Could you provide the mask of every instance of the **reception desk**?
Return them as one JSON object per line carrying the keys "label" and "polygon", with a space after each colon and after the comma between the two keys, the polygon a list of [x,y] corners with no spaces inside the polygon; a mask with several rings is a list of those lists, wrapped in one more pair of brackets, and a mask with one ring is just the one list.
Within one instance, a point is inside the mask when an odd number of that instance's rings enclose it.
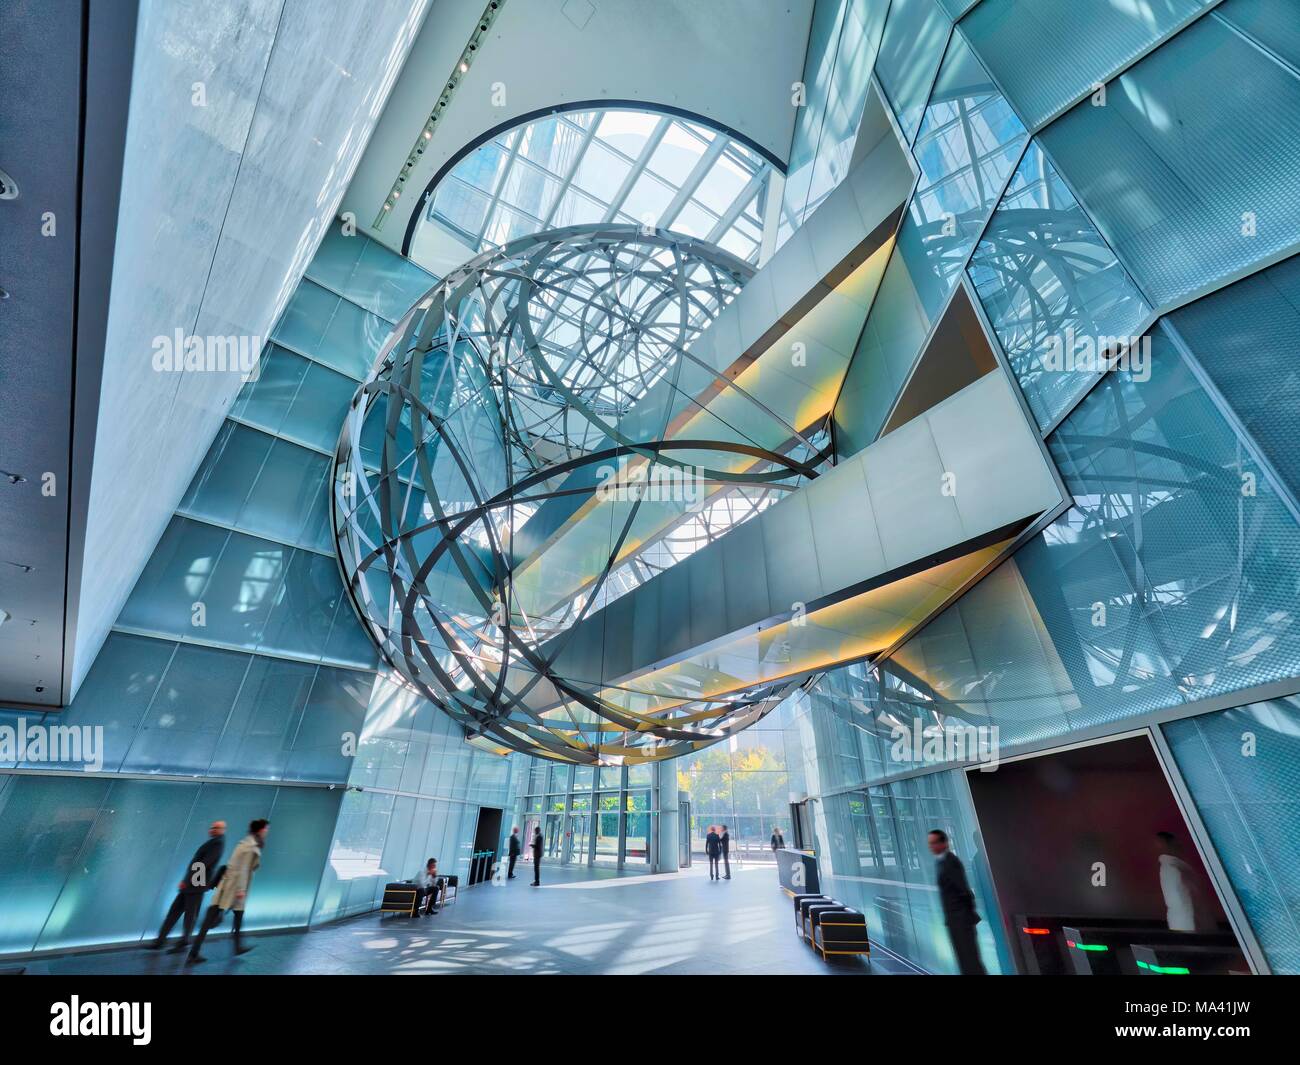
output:
{"label": "reception desk", "polygon": [[778,849],[775,853],[777,862],[780,887],[792,894],[805,894],[816,893],[820,891],[817,861],[814,853],[791,849]]}

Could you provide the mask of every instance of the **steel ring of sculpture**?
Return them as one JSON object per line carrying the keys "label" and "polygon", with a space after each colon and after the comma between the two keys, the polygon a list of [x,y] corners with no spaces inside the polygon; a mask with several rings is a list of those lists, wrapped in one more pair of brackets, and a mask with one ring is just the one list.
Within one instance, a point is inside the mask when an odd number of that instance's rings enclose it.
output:
{"label": "steel ring of sculpture", "polygon": [[754,723],[790,692],[791,682],[769,682],[721,693],[685,691],[654,677],[607,677],[597,667],[563,673],[565,646],[577,626],[596,624],[602,608],[814,475],[813,446],[790,429],[797,446],[778,454],[729,435],[688,437],[698,383],[708,395],[739,387],[691,355],[690,346],[754,272],[749,264],[712,245],[673,233],[627,225],[574,226],[530,236],[471,259],[424,295],[399,322],[351,403],[335,453],[331,510],[336,547],[349,596],[384,660],[470,734],[491,746],[574,763],[638,764],[701,749]]}

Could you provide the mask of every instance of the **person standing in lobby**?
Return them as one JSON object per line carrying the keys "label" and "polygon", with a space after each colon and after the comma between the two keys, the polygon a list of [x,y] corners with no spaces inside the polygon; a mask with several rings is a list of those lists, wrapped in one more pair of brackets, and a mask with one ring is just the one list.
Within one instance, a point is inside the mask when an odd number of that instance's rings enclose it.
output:
{"label": "person standing in lobby", "polygon": [[252,946],[242,946],[240,938],[244,910],[253,875],[259,865],[270,822],[265,819],[255,819],[250,824],[248,834],[240,841],[222,875],[212,903],[208,909],[202,925],[186,960],[186,964],[196,964],[205,961],[200,952],[204,940],[209,931],[221,923],[227,910],[233,910],[233,946],[236,957],[252,950]]}
{"label": "person standing in lobby", "polygon": [[513,826],[508,842],[508,862],[507,879],[514,879],[515,875],[514,871],[517,860],[521,853],[521,843],[519,837],[519,830],[518,826]]}
{"label": "person standing in lobby", "polygon": [[720,879],[719,868],[719,861],[721,854],[721,838],[715,825],[710,825],[705,840],[705,849],[708,860],[710,880]]}
{"label": "person standing in lobby", "polygon": [[935,829],[928,833],[928,847],[936,857],[937,883],[945,921],[961,975],[986,975],[979,952],[975,929],[981,919],[975,907],[975,897],[971,890],[961,861],[950,849],[949,838],[943,830]]}
{"label": "person standing in lobby", "polygon": [[725,870],[725,874],[724,879],[730,880],[731,878],[729,859],[730,836],[729,835],[728,826],[721,826],[720,842],[721,854]]}
{"label": "person standing in lobby", "polygon": [[540,870],[542,854],[544,843],[541,829],[539,825],[535,829],[533,838],[531,844],[531,848],[533,856],[534,872],[534,879],[531,886],[540,886]]}
{"label": "person standing in lobby", "polygon": [[177,953],[187,949],[198,918],[204,893],[216,886],[218,865],[224,850],[225,821],[217,820],[210,825],[207,838],[196,851],[179,886],[178,892],[150,949],[157,950],[162,948],[169,933],[183,913],[182,937],[170,952]]}
{"label": "person standing in lobby", "polygon": [[784,849],[786,845],[783,835],[779,827],[775,826],[773,828],[770,842],[771,848],[774,852],[780,849]]}

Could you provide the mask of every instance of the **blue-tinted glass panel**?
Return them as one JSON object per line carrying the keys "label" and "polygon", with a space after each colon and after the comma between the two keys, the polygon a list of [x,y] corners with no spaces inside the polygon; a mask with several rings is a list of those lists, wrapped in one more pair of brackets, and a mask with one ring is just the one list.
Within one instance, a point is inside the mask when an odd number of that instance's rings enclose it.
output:
{"label": "blue-tinted glass panel", "polygon": [[876,73],[892,106],[906,141],[911,141],[921,121],[934,75],[942,57],[952,23],[936,0],[894,0],[890,5],[876,67]]}
{"label": "blue-tinted glass panel", "polygon": [[[203,624],[196,625],[189,621],[168,631],[183,638],[193,633],[198,638],[236,648],[255,649],[261,644],[272,609],[282,596],[285,578],[295,550],[284,545],[238,533],[231,533],[202,597],[204,612]],[[179,595],[179,589],[172,589],[177,598],[170,607],[175,613],[189,615],[191,610]]]}
{"label": "blue-tinted glass panel", "polygon": [[[216,746],[208,773],[218,777],[251,777],[269,779],[284,779],[302,721],[303,711],[317,672],[317,666],[261,656],[247,656],[250,660],[238,694],[229,708],[224,730]],[[342,775],[316,779],[347,779],[345,770]]]}
{"label": "blue-tinted glass panel", "polygon": [[340,430],[350,402],[357,388],[357,382],[346,376],[319,364],[311,364],[307,368],[300,387],[289,410],[283,419],[280,434],[318,450],[332,453],[337,443]]}
{"label": "blue-tinted glass panel", "polygon": [[930,106],[926,109],[914,150],[921,172],[917,189],[899,231],[897,243],[866,322],[835,409],[836,447],[842,458],[874,442],[933,325],[951,295],[972,248],[1020,154],[1027,134],[963,41],[956,36],[937,78]]}
{"label": "blue-tinted glass panel", "polygon": [[[270,653],[313,659],[322,655],[343,590],[336,560],[332,557],[297,549],[289,557],[282,585],[276,593],[258,649]],[[260,551],[254,558],[254,565],[264,556]]]}
{"label": "blue-tinted glass panel", "polygon": [[271,433],[277,433],[284,423],[310,363],[307,359],[274,344],[268,344],[262,353],[258,378],[245,383],[230,410],[230,416],[257,426]]}
{"label": "blue-tinted glass panel", "polygon": [[1300,69],[1300,7],[1295,0],[1227,0],[1214,10],[1216,17],[1220,17],[1279,56],[1294,68]]}
{"label": "blue-tinted glass panel", "polygon": [[1159,40],[1205,8],[1207,0],[1143,0],[1139,3],[1080,3],[1075,0],[987,0],[961,22],[961,28],[1030,128],[1035,128],[1110,77]]}
{"label": "blue-tinted glass panel", "polygon": [[[36,949],[46,950],[134,940],[147,933],[164,895],[173,895],[180,871],[176,869],[171,847],[187,824],[189,812],[200,786],[196,784],[117,780],[111,783],[82,846],[36,944]],[[84,813],[74,805],[73,825],[79,825]],[[62,820],[62,810],[52,811],[56,823]]]}
{"label": "blue-tinted glass panel", "polygon": [[1213,16],[1197,21],[1109,85],[1106,107],[1083,102],[1040,134],[1054,161],[1145,294],[1160,308],[1209,290],[1300,244],[1300,196],[1296,196],[1296,175],[1300,174],[1300,78]]}
{"label": "blue-tinted glass panel", "polygon": [[324,287],[344,295],[364,305],[364,301],[357,299],[349,286],[364,247],[372,241],[362,234],[345,235],[343,223],[336,219],[328,228],[306,271],[306,276]]}
{"label": "blue-tinted glass panel", "polygon": [[1170,342],[1159,332],[1154,337],[1149,373],[1110,373],[1050,438],[1052,453],[1087,528],[1104,531],[1142,600],[1155,608],[1151,616],[1179,689],[1191,700],[1300,674],[1300,626],[1296,626],[1296,589],[1300,587],[1300,528],[1255,461],[1248,444],[1237,436]]}
{"label": "blue-tinted glass panel", "polygon": [[112,783],[106,779],[81,776],[57,777],[5,776],[0,777],[0,902],[4,907],[5,919],[0,922],[0,953],[15,953],[34,949],[42,930],[96,822],[104,798]]}
{"label": "blue-tinted glass panel", "polygon": [[1165,724],[1162,728],[1186,784],[1255,935],[1274,973],[1300,974],[1300,853],[1294,845],[1300,822],[1300,706],[1294,698],[1254,704]]}
{"label": "blue-tinted glass panel", "polygon": [[794,132],[783,193],[783,206],[781,224],[781,240],[803,223],[821,129],[825,120],[827,101],[834,75],[836,47],[843,22],[844,0],[817,0],[814,7],[802,79],[805,91],[805,104],[796,110]]}
{"label": "blue-tinted glass panel", "polygon": [[272,334],[272,338],[279,343],[358,380],[366,376],[382,344],[392,330],[392,323],[305,278],[299,286]]}
{"label": "blue-tinted glass panel", "polygon": [[308,277],[363,308],[394,323],[434,284],[434,277],[407,258],[360,234],[344,235],[341,224],[336,222],[329,228],[306,273]]}
{"label": "blue-tinted glass panel", "polygon": [[[155,694],[175,650],[175,644],[125,633],[111,632],[72,703],[62,711],[48,714],[0,712],[0,723],[16,725],[18,716],[25,716],[29,723],[70,726],[81,732],[85,728],[102,729],[102,734],[91,733],[94,751],[83,749],[81,761],[56,761],[39,764],[21,763],[24,768],[118,771]],[[11,761],[3,764],[14,766],[21,764]]]}
{"label": "blue-tinted glass panel", "polygon": [[246,498],[274,443],[275,438],[227,420],[222,426],[180,504],[177,510],[195,517],[234,526]]}
{"label": "blue-tinted glass panel", "polygon": [[394,328],[390,322],[346,300],[339,300],[338,305],[328,324],[319,346],[312,354],[320,361],[358,380],[364,379],[368,374],[383,344]]}
{"label": "blue-tinted glass panel", "polygon": [[304,279],[295,291],[273,331],[271,339],[309,357],[315,357],[327,328],[341,300],[338,294]]}
{"label": "blue-tinted glass panel", "polygon": [[1138,335],[1152,313],[1098,231],[1061,180],[1035,141],[1028,149],[972,257],[968,273],[1041,430],[1051,424],[1097,380],[1096,360],[1062,358],[1065,353],[1105,350],[1113,338]]}
{"label": "blue-tinted glass panel", "polygon": [[334,830],[342,792],[311,788],[285,787],[273,789],[273,806],[264,816],[270,819],[271,825],[261,867],[250,890],[245,926],[250,929],[301,926],[309,922],[321,872]]}
{"label": "blue-tinted glass panel", "polygon": [[118,625],[163,634],[189,634],[202,627],[197,624],[205,611],[195,611],[196,604],[204,603],[204,597],[230,533],[222,529],[178,516],[172,519],[141,574],[118,619]]}
{"label": "blue-tinted glass panel", "polygon": [[227,726],[230,709],[239,693],[249,667],[249,655],[212,648],[183,644],[177,647],[152,703],[121,766],[123,772],[154,774],[207,774],[220,739]]}
{"label": "blue-tinted glass panel", "polygon": [[1295,496],[1300,494],[1300,375],[1294,372],[1296,355],[1300,350],[1300,256],[1285,261],[1181,309],[1170,316],[1170,321],[1254,440]]}
{"label": "blue-tinted glass panel", "polygon": [[927,280],[917,288],[930,318],[938,314],[1021,153],[1027,133],[961,37],[954,37],[938,76],[913,149],[922,173],[909,212],[910,225],[901,228],[899,246],[912,265],[912,276]]}
{"label": "blue-tinted glass panel", "polygon": [[884,26],[887,5],[863,0],[840,0],[843,11],[830,83],[827,87],[824,116],[813,161],[804,218],[811,213],[844,178],[848,171]]}
{"label": "blue-tinted glass panel", "polygon": [[283,440],[274,440],[235,524],[242,530],[290,543],[307,543],[321,550],[329,550],[327,478],[330,464],[327,457]]}

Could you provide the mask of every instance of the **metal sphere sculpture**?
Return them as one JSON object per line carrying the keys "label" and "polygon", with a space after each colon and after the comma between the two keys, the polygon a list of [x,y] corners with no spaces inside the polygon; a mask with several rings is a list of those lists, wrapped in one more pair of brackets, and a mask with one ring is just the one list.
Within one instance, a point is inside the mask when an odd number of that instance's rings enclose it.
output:
{"label": "metal sphere sculpture", "polygon": [[[708,746],[754,722],[789,692],[788,682],[689,698],[649,679],[561,674],[555,663],[573,626],[776,499],[811,469],[798,459],[733,439],[680,439],[681,412],[700,403],[685,383],[706,381],[708,395],[737,387],[690,354],[691,344],[754,272],[750,265],[715,246],[671,233],[628,225],[586,225],[536,234],[475,257],[428,292],[400,321],[350,406],[335,454],[332,515],[337,552],[353,605],[387,662],[483,745],[577,763],[634,765]],[[647,483],[686,483],[696,487],[694,500],[655,499]]]}

